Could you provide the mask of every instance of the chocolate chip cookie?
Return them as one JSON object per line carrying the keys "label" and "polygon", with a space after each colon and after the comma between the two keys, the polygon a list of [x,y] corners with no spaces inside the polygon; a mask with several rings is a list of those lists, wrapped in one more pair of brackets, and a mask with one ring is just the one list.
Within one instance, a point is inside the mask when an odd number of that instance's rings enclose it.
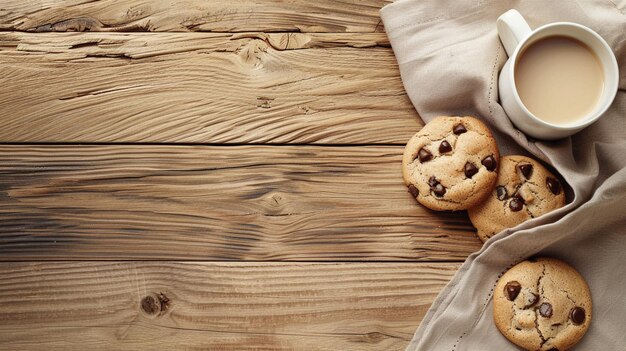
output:
{"label": "chocolate chip cookie", "polygon": [[468,210],[469,216],[472,223],[477,229],[479,238],[484,242],[492,236],[507,228],[513,227],[529,219],[537,217],[565,205],[565,195],[561,184],[557,178],[538,162],[528,157],[511,155],[502,157],[496,186],[489,197],[483,203]]}
{"label": "chocolate chip cookie", "polygon": [[410,194],[423,205],[434,210],[463,210],[476,205],[492,192],[496,180],[499,161],[499,154],[496,142],[488,128],[476,118],[468,117],[436,117],[409,140],[406,146],[403,157],[403,178]]}
{"label": "chocolate chip cookie", "polygon": [[564,351],[576,344],[586,332],[590,325],[592,313],[592,304],[590,292],[586,281],[574,268],[562,261],[551,258],[539,258],[521,262],[510,269],[500,278],[494,290],[493,301],[494,320],[497,327],[506,338],[517,345],[527,350]]}

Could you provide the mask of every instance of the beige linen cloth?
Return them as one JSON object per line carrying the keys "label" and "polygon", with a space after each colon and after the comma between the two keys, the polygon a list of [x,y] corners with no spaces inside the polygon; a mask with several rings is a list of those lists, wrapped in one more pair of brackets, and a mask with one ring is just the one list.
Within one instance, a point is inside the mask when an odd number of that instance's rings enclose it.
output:
{"label": "beige linen cloth", "polygon": [[[590,285],[594,304],[592,324],[587,334],[574,350],[626,350],[626,14],[626,1],[614,0],[540,0],[517,1],[481,0],[398,0],[381,9],[381,16],[399,65],[405,89],[421,117],[427,121],[438,115],[475,115],[488,123],[496,135],[502,155],[527,152],[555,168],[570,186],[569,203],[565,207],[502,232],[469,257],[452,280],[436,299],[415,334],[407,350],[448,351],[472,350],[477,351],[516,350],[515,346],[502,337],[492,322],[492,290],[500,274],[512,264],[532,255],[546,255],[566,260],[582,273]],[[512,125],[499,103],[497,84],[498,74],[507,58],[496,31],[497,16],[512,8],[518,9],[532,28],[551,22],[569,21],[583,24],[598,32],[613,49],[620,67],[620,89],[610,110],[597,122],[574,136],[555,142],[532,141]]]}

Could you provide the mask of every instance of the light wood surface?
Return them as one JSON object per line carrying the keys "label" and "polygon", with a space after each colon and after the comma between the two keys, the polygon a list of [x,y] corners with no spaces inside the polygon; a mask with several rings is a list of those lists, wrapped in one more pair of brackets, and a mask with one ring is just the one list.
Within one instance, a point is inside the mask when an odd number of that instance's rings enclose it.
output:
{"label": "light wood surface", "polygon": [[0,33],[0,60],[3,72],[2,81],[10,84],[14,93],[0,96],[1,115],[0,142],[128,142],[259,143],[326,143],[342,144],[387,143],[404,144],[422,124],[404,91],[392,52],[383,33],[371,34],[231,33],[215,34],[193,33],[33,33]]}
{"label": "light wood surface", "polygon": [[0,268],[0,345],[11,345],[11,350],[213,350],[387,350],[401,349],[408,343],[417,324],[438,292],[451,277],[459,264],[449,263],[332,263],[326,264],[304,263],[271,263],[79,262],[75,263],[4,263]]}
{"label": "light wood surface", "polygon": [[417,205],[401,182],[400,155],[407,140],[424,125],[405,94],[395,59],[378,13],[388,0],[238,0],[226,1],[180,0],[9,0],[0,2],[0,244],[0,350],[403,350],[438,292],[450,280],[462,260],[481,245],[464,213],[435,213]]}
{"label": "light wood surface", "polygon": [[292,0],[288,1],[270,0],[239,0],[217,1],[184,0],[176,1],[150,0],[104,0],[100,1],[86,0],[4,0],[0,10],[0,29],[38,32],[47,31],[191,31],[226,32],[258,31],[273,32],[385,32],[378,14],[380,8],[391,1],[387,0]]}
{"label": "light wood surface", "polygon": [[350,147],[312,146],[57,146],[0,146],[1,229],[9,235],[0,236],[0,260],[51,259],[145,259],[342,261],[347,260],[460,260],[481,246],[464,213],[435,213],[417,205],[404,186],[400,170],[402,147],[390,146]]}

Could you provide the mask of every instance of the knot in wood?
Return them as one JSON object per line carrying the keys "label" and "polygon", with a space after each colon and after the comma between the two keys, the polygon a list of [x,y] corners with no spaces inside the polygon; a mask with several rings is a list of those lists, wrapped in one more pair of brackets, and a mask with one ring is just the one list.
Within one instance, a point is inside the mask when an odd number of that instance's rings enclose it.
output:
{"label": "knot in wood", "polygon": [[282,206],[284,203],[284,199],[282,195],[279,193],[275,192],[271,194],[270,193],[269,200],[270,201],[268,201],[271,207],[282,207]]}
{"label": "knot in wood", "polygon": [[160,315],[166,312],[168,307],[169,299],[162,293],[157,294],[151,294],[144,297],[140,302],[141,310],[148,315],[153,316]]}
{"label": "knot in wood", "polygon": [[385,335],[379,332],[369,332],[364,335],[365,339],[365,342],[370,343],[377,343],[381,341],[385,338]]}
{"label": "knot in wood", "polygon": [[290,202],[285,193],[278,191],[272,191],[267,193],[264,197],[262,201],[262,211],[264,215],[269,216],[281,216],[288,215],[291,208],[289,205]]}

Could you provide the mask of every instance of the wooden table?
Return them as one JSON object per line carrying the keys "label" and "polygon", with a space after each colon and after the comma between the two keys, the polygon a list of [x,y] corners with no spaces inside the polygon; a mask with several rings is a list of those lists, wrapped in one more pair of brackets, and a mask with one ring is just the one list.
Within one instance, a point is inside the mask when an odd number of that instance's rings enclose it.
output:
{"label": "wooden table", "polygon": [[467,255],[481,247],[464,213],[433,213],[415,204],[402,184],[400,166],[404,143],[423,125],[406,95],[378,11],[387,1],[292,0],[172,1],[7,0],[0,3],[0,150],[0,350],[403,350],[430,304]]}

